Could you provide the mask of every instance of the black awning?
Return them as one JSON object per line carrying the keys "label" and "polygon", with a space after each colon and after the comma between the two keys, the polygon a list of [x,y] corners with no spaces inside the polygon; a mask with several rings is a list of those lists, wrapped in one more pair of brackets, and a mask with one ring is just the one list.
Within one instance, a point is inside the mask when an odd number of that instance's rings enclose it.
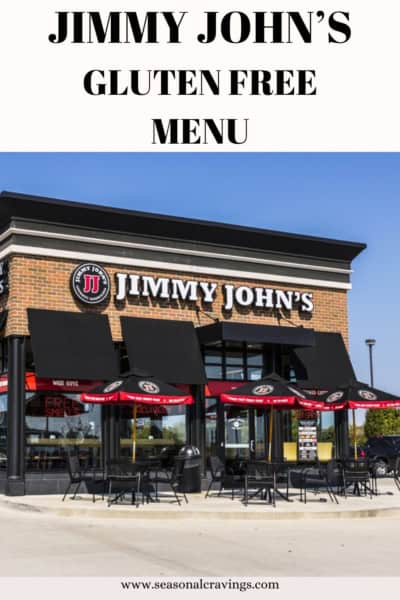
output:
{"label": "black awning", "polygon": [[340,333],[320,332],[315,332],[316,345],[312,348],[298,348],[293,350],[292,359],[292,365],[295,371],[298,385],[312,389],[324,389],[338,386],[355,379],[355,376],[351,361],[342,337]]}
{"label": "black awning", "polygon": [[193,324],[189,322],[129,317],[121,317],[121,321],[123,337],[127,347],[129,361],[131,370],[139,370],[150,374],[169,383],[200,384],[206,382],[206,378],[199,345]]}
{"label": "black awning", "polygon": [[217,323],[197,328],[196,330],[201,344],[208,344],[220,341],[239,341],[251,343],[262,343],[277,344],[301,347],[315,346],[314,330],[301,327],[296,327],[274,326],[242,323],[226,322],[217,322]]}
{"label": "black awning", "polygon": [[106,380],[115,378],[119,375],[119,371],[108,319],[106,315],[31,309],[27,309],[32,348],[35,365],[35,370],[37,377],[71,379],[95,379]]}
{"label": "black awning", "polygon": [[7,322],[8,312],[8,310],[7,309],[0,311],[0,331],[4,329]]}

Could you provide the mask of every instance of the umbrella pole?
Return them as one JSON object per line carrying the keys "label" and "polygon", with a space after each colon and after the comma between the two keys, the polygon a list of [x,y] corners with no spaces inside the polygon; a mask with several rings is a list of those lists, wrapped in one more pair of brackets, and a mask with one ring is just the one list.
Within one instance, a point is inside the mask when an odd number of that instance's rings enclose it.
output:
{"label": "umbrella pole", "polygon": [[270,410],[269,427],[268,448],[268,462],[271,462],[272,458],[272,445],[273,425],[273,408],[271,404]]}
{"label": "umbrella pole", "polygon": [[352,410],[353,430],[353,437],[354,455],[354,459],[357,460],[357,445],[356,428],[355,411],[354,407]]}
{"label": "umbrella pole", "polygon": [[133,415],[132,436],[132,463],[136,462],[136,449],[137,429],[136,419],[137,415],[137,405],[138,404],[134,403],[133,408]]}

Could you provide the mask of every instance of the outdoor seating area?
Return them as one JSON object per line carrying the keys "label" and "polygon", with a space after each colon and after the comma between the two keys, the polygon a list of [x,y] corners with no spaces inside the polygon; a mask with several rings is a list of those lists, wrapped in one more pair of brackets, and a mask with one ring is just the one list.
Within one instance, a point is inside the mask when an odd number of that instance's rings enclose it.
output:
{"label": "outdoor seating area", "polygon": [[[351,498],[374,500],[383,495],[397,495],[400,490],[399,470],[400,456],[396,462],[396,467],[389,477],[377,477],[374,462],[366,459],[332,459],[325,463],[315,462],[303,463],[292,461],[242,460],[225,464],[218,456],[210,456],[207,462],[207,486],[201,494],[206,502],[211,498],[230,499],[245,507],[262,506],[276,508],[278,504],[298,502],[302,504],[328,502],[337,506]],[[195,491],[188,488],[184,472],[191,460],[186,457],[177,455],[166,464],[159,458],[151,457],[133,462],[125,459],[111,460],[105,469],[87,468],[81,465],[77,454],[68,453],[67,461],[70,480],[62,498],[63,502],[71,491],[71,500],[81,499],[86,492],[94,503],[101,498],[109,508],[115,505],[136,507],[163,502],[180,506],[188,503],[188,492]],[[388,488],[389,480],[393,480],[392,489]]]}
{"label": "outdoor seating area", "polygon": [[[283,500],[287,502],[299,501],[305,504],[315,498],[319,501],[325,502],[329,499],[332,503],[339,504],[339,500],[346,500],[350,497],[363,497],[371,499],[378,497],[382,493],[392,495],[396,490],[400,491],[398,468],[391,477],[381,478],[386,483],[392,477],[395,485],[392,492],[388,491],[380,492],[379,482],[373,461],[348,459],[332,459],[325,463],[317,461],[308,463],[280,461],[271,462],[267,460],[247,461],[240,461],[240,471],[227,473],[223,463],[217,457],[210,457],[209,462],[211,478],[205,498],[212,496],[238,498],[246,507],[255,502],[261,502],[276,507],[277,500]],[[219,484],[218,490],[212,491],[213,484]],[[396,466],[398,467],[400,463],[400,456]],[[215,465],[219,465],[217,471]]]}
{"label": "outdoor seating area", "polygon": [[79,492],[84,490],[91,495],[93,504],[98,499],[103,500],[107,497],[107,506],[110,507],[115,504],[128,502],[138,508],[142,504],[153,502],[160,502],[164,500],[181,504],[182,500],[188,503],[186,493],[182,491],[183,471],[186,459],[178,456],[174,458],[171,465],[163,463],[161,459],[151,457],[133,462],[125,459],[110,460],[105,469],[87,468],[81,465],[77,454],[67,453],[67,463],[70,480],[62,499],[64,502],[70,490],[72,493],[71,500],[77,499]]}

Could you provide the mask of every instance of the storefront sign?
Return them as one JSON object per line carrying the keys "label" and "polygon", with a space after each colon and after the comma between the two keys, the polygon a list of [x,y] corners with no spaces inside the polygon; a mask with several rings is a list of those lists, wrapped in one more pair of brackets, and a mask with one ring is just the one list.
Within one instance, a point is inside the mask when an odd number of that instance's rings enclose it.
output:
{"label": "storefront sign", "polygon": [[78,266],[73,272],[71,278],[71,286],[73,293],[77,299],[86,304],[94,305],[105,301],[109,296],[111,287],[109,277],[106,271],[98,265],[93,263],[86,263]]}
{"label": "storefront sign", "polygon": [[[73,393],[86,392],[90,391],[102,384],[103,382],[96,380],[69,380],[61,379],[39,378],[32,372],[27,372],[25,378],[25,391],[60,391]],[[8,375],[7,373],[0,376],[0,394],[4,394],[8,393]]]}
{"label": "storefront sign", "polygon": [[301,461],[307,461],[314,462],[317,457],[317,423],[316,419],[311,419],[303,420],[304,419],[298,421],[298,459]]}
{"label": "storefront sign", "polygon": [[[190,301],[195,302],[199,301],[206,304],[212,304],[216,299],[218,288],[218,283],[192,280],[185,280],[163,277],[155,278],[151,276],[146,276],[122,273],[116,273],[116,291],[115,300],[119,302],[131,297],[149,297],[170,300]],[[288,310],[298,309],[303,312],[313,312],[313,294],[309,292],[302,292],[282,290],[262,287],[236,286],[225,283],[222,287],[223,301],[223,310],[231,311],[235,304],[243,307],[264,308],[280,308]]]}
{"label": "storefront sign", "polygon": [[[178,301],[199,302],[210,305],[215,301],[218,293],[218,283],[174,278],[130,274],[118,272],[115,276],[116,291],[115,296],[115,302],[121,302],[129,298],[152,298],[171,301]],[[261,287],[237,286],[230,284],[223,284],[221,288],[223,297],[223,311],[231,311],[235,305],[243,307],[292,310],[297,309],[302,312],[313,312],[313,294],[309,292],[302,292]],[[92,263],[85,263],[77,267],[73,272],[71,278],[71,288],[75,297],[84,303],[93,305],[105,301],[109,296],[111,287],[108,273],[99,265]]]}

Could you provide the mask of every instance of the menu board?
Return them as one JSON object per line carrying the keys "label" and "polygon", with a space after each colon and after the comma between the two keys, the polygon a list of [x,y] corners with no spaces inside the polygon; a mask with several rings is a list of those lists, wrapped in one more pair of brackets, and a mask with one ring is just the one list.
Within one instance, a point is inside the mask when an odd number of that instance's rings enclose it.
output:
{"label": "menu board", "polygon": [[317,458],[317,423],[316,419],[311,419],[307,420],[298,420],[298,460],[303,461],[315,461]]}

